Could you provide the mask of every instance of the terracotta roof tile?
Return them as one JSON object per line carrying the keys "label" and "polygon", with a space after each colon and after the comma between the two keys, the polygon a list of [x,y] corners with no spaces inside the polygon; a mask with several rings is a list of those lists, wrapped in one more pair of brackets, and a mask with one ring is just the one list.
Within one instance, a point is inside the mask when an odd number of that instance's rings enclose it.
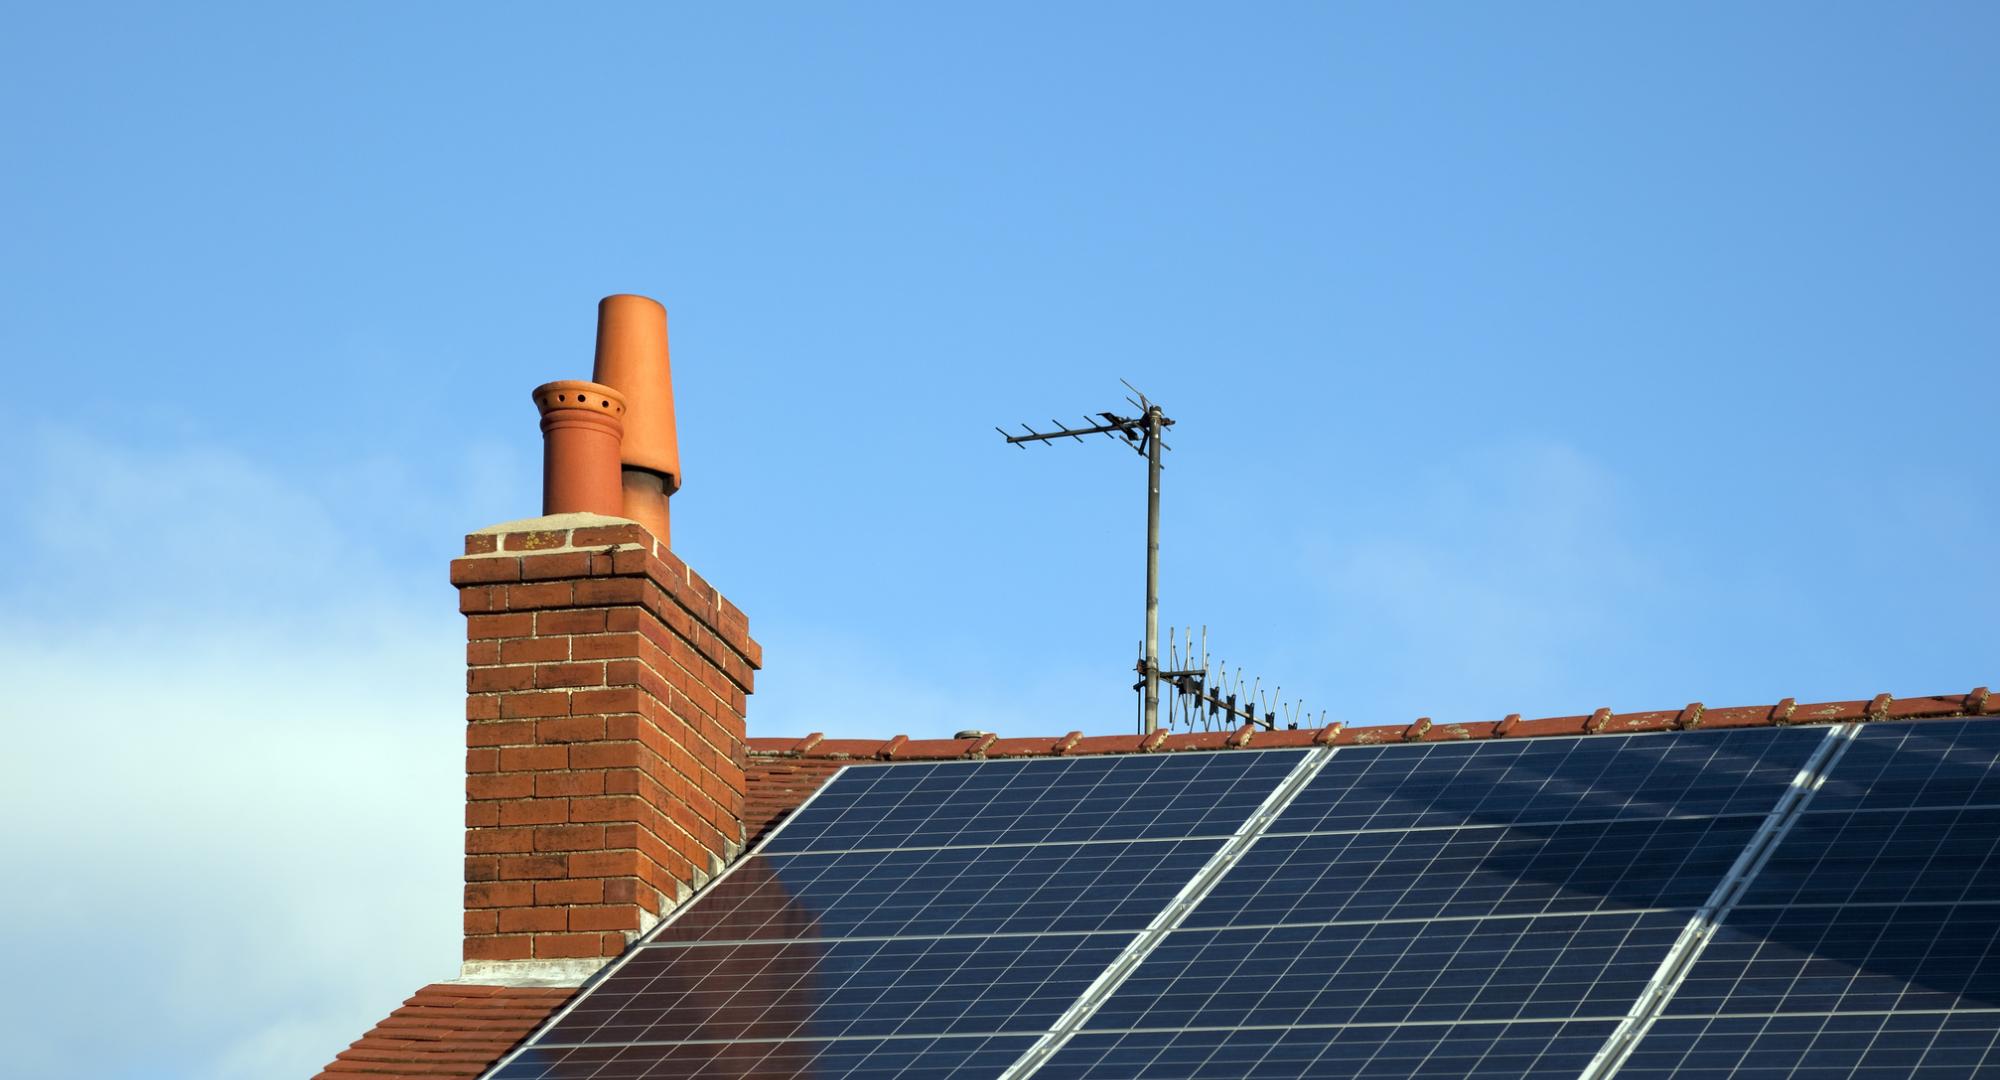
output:
{"label": "terracotta roof tile", "polygon": [[1436,724],[1422,717],[1416,723],[1355,727],[1336,722],[1317,729],[1273,731],[1248,730],[1084,736],[1074,731],[1063,737],[1046,736],[911,740],[901,734],[884,739],[750,738],[750,752],[755,757],[790,757],[820,760],[938,760],[972,756],[1007,757],[1285,748],[1320,744],[1367,745],[1398,742],[1623,733],[1701,728],[1730,728],[1790,723],[1824,723],[2000,714],[2000,701],[1981,687],[1967,694],[1898,698],[1882,693],[1871,699],[1799,704],[1789,697],[1773,705],[1709,708],[1697,702],[1678,708],[1622,713],[1601,707],[1589,714],[1527,719],[1513,713],[1498,721]]}
{"label": "terracotta roof tile", "polygon": [[447,984],[425,986],[325,1067],[314,1080],[342,1080],[346,1078],[474,1078],[516,1045],[576,992],[571,988],[537,988]]}

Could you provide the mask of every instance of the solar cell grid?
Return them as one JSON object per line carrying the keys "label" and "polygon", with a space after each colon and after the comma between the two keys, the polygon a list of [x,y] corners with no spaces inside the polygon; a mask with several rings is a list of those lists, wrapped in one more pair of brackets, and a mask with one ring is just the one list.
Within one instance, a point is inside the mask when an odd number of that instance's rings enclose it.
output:
{"label": "solar cell grid", "polygon": [[851,767],[793,816],[763,849],[767,854],[875,848],[1126,840],[1231,835],[1300,762],[1306,751],[1243,751],[1223,754],[1135,755],[911,765]]}
{"label": "solar cell grid", "polygon": [[759,1080],[985,1080],[998,1075],[1034,1042],[1033,1036],[997,1036],[884,1039],[752,1041],[668,1045],[533,1048],[495,1074],[496,1080],[690,1080],[694,1078],[755,1078]]}
{"label": "solar cell grid", "polygon": [[1568,912],[1700,905],[1727,871],[1764,818],[1728,817],[1262,837],[1224,877],[1186,921],[1188,927],[1365,919]]}
{"label": "solar cell grid", "polygon": [[1269,831],[1276,833],[1732,814],[1766,813],[1824,737],[1822,731],[1792,728],[1763,728],[1620,736],[1453,742],[1341,749],[1292,802]]}
{"label": "solar cell grid", "polygon": [[1733,1013],[1853,1011],[2000,1007],[2000,904],[1760,908],[1737,908],[1717,932],[1663,1011],[1668,1017]]}
{"label": "solar cell grid", "polygon": [[848,939],[649,947],[641,948],[536,1041],[548,1045],[747,1039],[819,1039],[847,1036],[1037,1033],[1058,1017],[1131,939],[1130,934],[1021,937]]}
{"label": "solar cell grid", "polygon": [[1375,923],[1172,933],[1091,1019],[1087,1030],[1224,1026],[1312,1025],[1603,1017],[1622,1017],[1689,920],[1684,913],[1656,912],[1607,915]]}
{"label": "solar cell grid", "polygon": [[1757,1015],[1659,1020],[1616,1075],[1633,1080],[1700,1080],[1717,1077],[1738,1080],[2000,1080],[2000,1014],[1977,1012],[1813,1015]]}
{"label": "solar cell grid", "polygon": [[2000,807],[1966,809],[1924,809],[1802,814],[1745,893],[1743,904],[1928,902],[2000,900]]}
{"label": "solar cell grid", "polygon": [[2000,804],[2000,722],[1973,720],[1865,725],[1812,800],[1811,812],[1912,807],[1959,807]]}
{"label": "solar cell grid", "polygon": [[661,942],[740,940],[758,938],[1136,930],[1145,927],[1223,843],[1211,840],[927,849],[751,857],[654,939]]}
{"label": "solar cell grid", "polygon": [[1519,1080],[1577,1076],[1615,1026],[1609,1021],[1317,1028],[1207,1029],[1172,1032],[1084,1033],[1067,1044],[1035,1075],[1038,1080],[1302,1080],[1318,1078]]}

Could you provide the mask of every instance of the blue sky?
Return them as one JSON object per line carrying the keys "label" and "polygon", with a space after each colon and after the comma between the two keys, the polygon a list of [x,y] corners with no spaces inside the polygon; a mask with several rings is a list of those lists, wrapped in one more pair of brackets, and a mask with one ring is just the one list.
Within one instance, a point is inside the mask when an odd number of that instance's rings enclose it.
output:
{"label": "blue sky", "polygon": [[0,50],[3,215],[0,491],[11,556],[0,587],[0,702],[18,763],[0,796],[17,885],[0,891],[0,947],[43,978],[9,980],[0,1035],[32,1075],[303,1076],[418,985],[454,973],[462,633],[444,570],[461,533],[538,507],[538,440],[529,388],[589,371],[595,298],[626,290],[670,308],[686,486],[674,502],[677,550],[748,613],[768,658],[750,714],[754,734],[1124,731],[1141,608],[1144,483],[1137,459],[1108,445],[1010,451],[991,427],[1117,407],[1128,377],[1177,418],[1165,486],[1163,620],[1208,625],[1213,649],[1353,724],[1963,691],[1995,680],[1995,401],[2000,398],[2000,78],[1991,5],[1236,5],[774,6],[718,17],[699,7],[14,5]]}

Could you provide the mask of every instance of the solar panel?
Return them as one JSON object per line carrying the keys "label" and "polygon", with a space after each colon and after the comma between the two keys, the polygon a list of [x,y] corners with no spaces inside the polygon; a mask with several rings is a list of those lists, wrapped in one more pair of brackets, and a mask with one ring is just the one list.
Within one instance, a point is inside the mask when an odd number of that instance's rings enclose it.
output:
{"label": "solar panel", "polygon": [[1687,925],[1687,915],[1671,912],[1639,912],[1604,915],[1352,923],[1176,932],[1157,948],[1090,1021],[1086,1030],[1397,1023],[1621,1016],[1653,975],[1661,956]]}
{"label": "solar panel", "polygon": [[1087,1033],[1077,1036],[1035,1074],[1036,1080],[1299,1080],[1310,1077],[1364,1077],[1374,1080],[1473,1078],[1477,1080],[1518,1080],[1529,1077],[1575,1077],[1616,1025],[1601,1021],[1580,1023],[1409,1025],[1184,1030],[1175,1032]]}
{"label": "solar panel", "polygon": [[1703,902],[1761,824],[1762,817],[1738,816],[1722,818],[1692,818],[1263,837],[1229,872],[1188,919],[1187,926],[1221,926],[1275,922],[1581,912],[1620,908],[1693,907]]}
{"label": "solar panel", "polygon": [[1862,727],[1793,822],[1633,1051],[1619,1075],[1654,1077],[1709,1077],[1724,1060],[1742,1062],[1733,1076],[2000,1076],[1993,1043],[2000,1028],[2000,805],[1995,763],[2000,756],[2000,724],[1933,722]]}
{"label": "solar panel", "polygon": [[1965,809],[1918,809],[1802,814],[1747,891],[1742,903],[1756,905],[1990,901],[2000,898],[2000,806]]}
{"label": "solar panel", "polygon": [[851,938],[832,940],[780,940],[711,945],[644,946],[601,986],[555,1023],[538,1041],[573,1045],[753,1038],[780,1039],[1037,1032],[1055,1021],[1131,939],[1128,934],[1007,937]]}
{"label": "solar panel", "polygon": [[764,848],[765,853],[1118,840],[1230,835],[1300,762],[1305,751],[1273,751],[1221,754],[1129,755],[852,767],[792,817]]}
{"label": "solar panel", "polygon": [[782,856],[754,855],[654,939],[663,942],[712,941],[778,937],[1137,930],[1145,926],[1217,851],[1221,839],[1055,844],[992,848],[928,848]]}
{"label": "solar panel", "polygon": [[1241,753],[869,766],[843,770],[752,855],[694,898],[494,1074],[500,1078],[724,1075],[950,1077],[995,1076],[1023,1055],[1209,863],[1223,845],[1307,758],[1307,751],[1246,751]]}
{"label": "solar panel", "polygon": [[[1242,1036],[1294,1048],[1301,1057],[1270,1066],[1272,1076],[1575,1076],[1590,1063],[1827,737],[1823,730],[1759,729],[1612,738],[1418,744],[1337,750],[1187,916],[1116,989],[1036,1076],[1262,1076],[1268,1063]],[[1214,1058],[1145,1057],[1148,1043],[1213,1049]],[[1503,1034],[1509,1053],[1490,1053]]]}
{"label": "solar panel", "polygon": [[1273,833],[1646,818],[1768,812],[1774,798],[1812,754],[1824,732],[1810,729],[1760,728],[1602,737],[1487,740],[1341,749],[1271,827]]}
{"label": "solar panel", "polygon": [[[1622,1074],[1647,1077],[2000,1076],[2000,724],[1931,723],[1847,729],[1781,728],[1274,751],[869,766],[846,769],[750,856],[688,904],[495,1074],[504,1080],[717,1075],[914,1078],[1016,1075],[1094,1080],[1350,1077],[1576,1077],[1629,1047]],[[1729,916],[1697,952],[1699,911],[1721,896]],[[1651,989],[1664,972],[1684,976],[1653,1022]],[[1806,795],[1827,760],[1837,761],[1814,798]],[[1274,817],[1251,815],[1281,792]]]}
{"label": "solar panel", "polygon": [[1707,1015],[1738,1012],[1816,1012],[2000,1007],[2000,903],[1968,905],[1855,906],[1736,909],[1705,950],[1666,1009],[1666,1015]]}
{"label": "solar panel", "polygon": [[830,1076],[887,1080],[986,1080],[1001,1073],[1035,1041],[1032,1036],[977,1036],[885,1039],[816,1040],[734,1040],[661,1045],[531,1048],[494,1075],[505,1080],[607,1080],[629,1078],[755,1077],[759,1080],[805,1080]]}
{"label": "solar panel", "polygon": [[1808,808],[1814,812],[1930,806],[1957,808],[1978,805],[2000,805],[2000,723],[1986,721],[1938,721],[1871,725],[1862,728]]}
{"label": "solar panel", "polygon": [[1752,1015],[1659,1020],[1616,1075],[1631,1080],[1726,1077],[1730,1080],[1803,1080],[1825,1076],[1845,1080],[1993,1080],[2000,1077],[2000,1013],[1940,1013]]}

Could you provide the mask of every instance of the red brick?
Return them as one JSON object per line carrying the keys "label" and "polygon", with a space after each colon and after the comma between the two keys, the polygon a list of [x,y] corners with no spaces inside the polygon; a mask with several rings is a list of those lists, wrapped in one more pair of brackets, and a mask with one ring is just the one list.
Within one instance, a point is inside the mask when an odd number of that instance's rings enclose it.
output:
{"label": "red brick", "polygon": [[568,799],[525,799],[496,804],[499,818],[498,824],[505,826],[558,824],[568,822]]}
{"label": "red brick", "polygon": [[463,959],[468,960],[483,960],[490,961],[533,959],[532,939],[526,936],[515,937],[467,937],[463,945]]}
{"label": "red brick", "polygon": [[493,908],[523,906],[535,903],[534,884],[529,882],[486,882],[466,885],[464,891],[464,907],[469,908]]}
{"label": "red brick", "polygon": [[576,851],[600,849],[604,847],[604,827],[596,825],[552,825],[534,828],[532,839],[533,850],[541,852]]}
{"label": "red brick", "polygon": [[505,607],[512,612],[531,611],[537,609],[570,606],[574,601],[574,583],[564,581],[506,586]]}
{"label": "red brick", "polygon": [[605,633],[577,637],[573,639],[571,657],[577,660],[617,658],[636,656],[644,638],[635,633]]}
{"label": "red brick", "polygon": [[466,740],[468,748],[525,744],[534,742],[535,725],[534,721],[489,721],[468,724]]}
{"label": "red brick", "polygon": [[503,773],[564,769],[568,762],[568,750],[561,746],[548,747],[509,747],[501,749],[500,768]]}
{"label": "red brick", "polygon": [[501,639],[526,636],[534,632],[534,616],[530,614],[487,614],[467,616],[467,640]]}
{"label": "red brick", "polygon": [[[522,907],[502,910],[499,914],[499,929],[506,933],[562,931],[569,929],[566,909],[561,907]],[[603,929],[600,927],[592,927],[588,929]]]}
{"label": "red brick", "polygon": [[640,690],[633,687],[620,687],[611,689],[575,691],[570,698],[570,711],[572,715],[619,713],[638,713],[641,708]]}
{"label": "red brick", "polygon": [[464,913],[463,930],[466,935],[493,934],[497,929],[498,921],[497,912],[490,910],[469,910]]}
{"label": "red brick", "polygon": [[490,802],[467,802],[464,813],[464,825],[469,828],[491,827],[501,825],[497,804]]}
{"label": "red brick", "polygon": [[[605,684],[605,664],[600,662],[581,663],[551,663],[538,665],[533,669],[535,686],[544,689],[555,688],[600,686]],[[505,689],[519,689],[519,687],[508,687]]]}
{"label": "red brick", "polygon": [[464,554],[471,555],[490,553],[498,550],[498,537],[493,534],[467,534],[464,539]]}
{"label": "red brick", "polygon": [[640,929],[640,913],[637,908],[627,905],[609,906],[579,906],[570,908],[568,914],[568,929],[580,931],[594,930],[598,931],[621,930],[636,931]]}
{"label": "red brick", "polygon": [[602,633],[606,629],[607,612],[601,609],[567,610],[543,611],[535,614],[536,633],[569,635]]}
{"label": "red brick", "polygon": [[572,800],[569,808],[571,821],[580,823],[587,822],[636,821],[649,809],[644,801],[633,795],[615,795],[595,798],[580,798]]}
{"label": "red brick", "polygon": [[596,934],[582,933],[578,934],[538,934],[533,937],[534,957],[538,959],[577,958],[603,955],[600,936]]}
{"label": "red brick", "polygon": [[500,703],[497,696],[487,695],[474,695],[466,698],[465,719],[475,721],[498,719],[500,715]]}
{"label": "red brick", "polygon": [[498,751],[493,749],[476,749],[467,751],[465,771],[469,775],[473,774],[498,771]]}
{"label": "red brick", "polygon": [[535,725],[537,741],[544,744],[597,741],[604,737],[604,720],[599,716],[584,716],[540,720]]}
{"label": "red brick", "polygon": [[497,877],[502,880],[528,880],[559,879],[569,875],[568,860],[561,856],[544,855],[503,856],[498,860]]}
{"label": "red brick", "polygon": [[643,748],[637,744],[628,742],[612,743],[593,743],[571,744],[568,749],[571,767],[579,769],[610,769],[639,767],[644,757]]}
{"label": "red brick", "polygon": [[450,567],[450,579],[453,585],[477,585],[519,582],[522,578],[522,560],[508,557],[491,557],[487,558],[469,558],[454,560]]}
{"label": "red brick", "polygon": [[603,793],[605,778],[604,773],[597,771],[565,772],[533,776],[534,795],[544,797],[594,796]]}
{"label": "red brick", "polygon": [[581,852],[570,855],[567,860],[569,876],[574,878],[634,876],[639,863],[639,856],[630,850]]}
{"label": "red brick", "polygon": [[512,667],[488,667],[470,668],[467,672],[467,692],[473,694],[529,689],[533,687],[534,668],[530,666]]}
{"label": "red brick", "polygon": [[653,539],[640,525],[627,525],[587,527],[574,530],[571,540],[572,545],[579,548],[598,548],[636,544],[649,552],[653,546]]}
{"label": "red brick", "polygon": [[535,850],[533,830],[526,828],[495,828],[470,830],[466,833],[465,848],[466,854],[501,854],[529,852]]}
{"label": "red brick", "polygon": [[500,658],[500,650],[498,642],[490,640],[468,642],[466,648],[466,662],[468,666],[479,666],[497,664]]}
{"label": "red brick", "polygon": [[502,662],[510,664],[532,664],[566,660],[570,658],[571,640],[565,635],[544,635],[535,637],[511,639],[501,642],[498,650]]}
{"label": "red brick", "polygon": [[[638,578],[606,578],[581,580],[574,584],[574,603],[580,606],[590,606],[633,604],[641,603],[645,599],[646,583]],[[512,591],[516,586],[509,589],[510,606],[512,602]]]}
{"label": "red brick", "polygon": [[467,857],[464,862],[464,881],[471,882],[490,881],[499,878],[499,859],[489,856]]}
{"label": "red brick", "polygon": [[518,581],[536,581],[581,576],[589,573],[591,553],[578,551],[565,552],[525,556],[519,560]]}
{"label": "red brick", "polygon": [[501,715],[506,718],[538,718],[567,715],[569,708],[568,693],[563,691],[543,691],[539,692],[509,693],[501,698]]}
{"label": "red brick", "polygon": [[468,799],[481,800],[513,799],[530,797],[536,793],[536,776],[529,773],[489,773],[467,777],[466,785]]}
{"label": "red brick", "polygon": [[534,886],[534,901],[539,904],[596,904],[604,902],[607,897],[606,882],[601,879],[585,879],[587,880],[538,882]]}
{"label": "red brick", "polygon": [[492,611],[504,586],[475,586],[460,588],[459,607],[460,612],[469,616]]}

